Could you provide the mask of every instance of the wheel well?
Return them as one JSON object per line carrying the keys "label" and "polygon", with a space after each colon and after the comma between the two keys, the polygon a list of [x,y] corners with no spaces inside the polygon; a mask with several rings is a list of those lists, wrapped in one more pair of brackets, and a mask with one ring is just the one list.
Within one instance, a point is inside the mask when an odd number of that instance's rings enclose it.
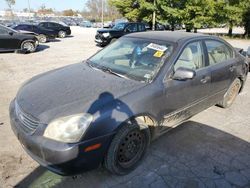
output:
{"label": "wheel well", "polygon": [[239,79],[241,83],[241,87],[239,91],[240,94],[243,89],[244,81],[243,83],[243,79],[240,75],[238,78]]}
{"label": "wheel well", "polygon": [[29,39],[24,39],[21,41],[20,48],[22,48],[24,42],[32,42],[34,45],[35,42],[33,40]]}
{"label": "wheel well", "polygon": [[150,130],[151,138],[154,139],[156,129],[155,131],[155,127],[157,126],[157,121],[152,117],[148,115],[138,115],[140,116],[136,116],[133,118],[138,124],[143,123],[143,124],[148,126],[149,130]]}

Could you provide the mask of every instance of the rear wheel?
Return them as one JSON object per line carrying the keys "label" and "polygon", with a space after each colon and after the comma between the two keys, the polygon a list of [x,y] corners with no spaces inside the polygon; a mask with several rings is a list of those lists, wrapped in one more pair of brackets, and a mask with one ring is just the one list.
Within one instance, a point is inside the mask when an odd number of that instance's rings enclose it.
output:
{"label": "rear wheel", "polygon": [[147,126],[142,125],[138,125],[136,122],[132,122],[124,125],[118,132],[112,141],[107,154],[105,158],[104,163],[105,167],[111,172],[118,175],[124,175],[135,169],[141,161],[146,152],[147,147],[148,148],[150,141],[150,132]]}
{"label": "rear wheel", "polygon": [[238,78],[234,80],[234,81],[229,88],[224,96],[222,101],[220,101],[217,105],[223,108],[227,108],[231,106],[235,100],[240,90],[241,86],[241,82]]}
{"label": "rear wheel", "polygon": [[66,36],[66,32],[64,31],[59,31],[58,35],[60,39],[61,38],[65,38]]}
{"label": "rear wheel", "polygon": [[114,38],[110,41],[110,44],[114,43],[114,42],[118,39]]}
{"label": "rear wheel", "polygon": [[41,34],[38,36],[39,42],[44,43],[48,42],[47,41],[47,37],[45,35]]}
{"label": "rear wheel", "polygon": [[32,41],[23,41],[23,42],[21,46],[21,50],[23,51],[32,52],[30,53],[35,52],[36,48],[34,42]]}

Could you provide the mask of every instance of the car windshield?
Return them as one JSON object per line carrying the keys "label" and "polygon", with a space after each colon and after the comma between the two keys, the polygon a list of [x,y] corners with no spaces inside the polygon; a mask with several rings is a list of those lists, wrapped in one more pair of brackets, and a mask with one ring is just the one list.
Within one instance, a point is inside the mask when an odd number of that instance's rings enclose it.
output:
{"label": "car windshield", "polygon": [[127,23],[120,23],[116,24],[113,28],[115,30],[123,30],[126,24]]}
{"label": "car windshield", "polygon": [[164,62],[169,58],[173,51],[173,44],[160,41],[154,41],[146,39],[132,38],[127,38],[127,37],[118,40],[105,48],[93,56],[87,61],[90,66],[93,67],[118,75],[118,76],[145,82],[151,82],[157,74]]}
{"label": "car windshield", "polygon": [[63,23],[62,21],[58,23],[61,24],[63,26],[67,27],[68,25],[64,22]]}

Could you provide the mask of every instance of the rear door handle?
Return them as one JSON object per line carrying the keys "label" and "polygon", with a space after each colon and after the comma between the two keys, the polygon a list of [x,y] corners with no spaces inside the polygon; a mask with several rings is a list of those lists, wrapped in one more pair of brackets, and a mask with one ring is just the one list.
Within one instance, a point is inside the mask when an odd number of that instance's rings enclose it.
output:
{"label": "rear door handle", "polygon": [[210,76],[206,76],[199,81],[204,84],[208,82],[210,80]]}

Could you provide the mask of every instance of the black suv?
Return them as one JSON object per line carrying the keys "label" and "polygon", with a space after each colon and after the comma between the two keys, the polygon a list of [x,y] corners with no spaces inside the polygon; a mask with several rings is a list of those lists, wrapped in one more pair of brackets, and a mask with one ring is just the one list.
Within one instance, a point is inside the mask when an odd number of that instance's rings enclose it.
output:
{"label": "black suv", "polygon": [[51,39],[57,38],[56,37],[58,33],[57,31],[52,30],[40,27],[36,25],[28,24],[19,24],[12,27],[12,28],[16,30],[23,31],[28,31],[33,32],[37,34],[38,34],[38,36],[39,42],[43,43],[47,42],[50,38]]}
{"label": "black suv", "polygon": [[115,25],[112,29],[99,29],[95,37],[95,41],[98,45],[103,46],[105,46],[113,42],[122,36],[129,33],[137,32],[141,32],[146,31],[146,27],[145,24],[141,23],[135,23],[130,22],[126,23],[119,23]]}
{"label": "black suv", "polygon": [[42,22],[38,24],[38,26],[44,28],[52,30],[57,32],[57,36],[60,38],[64,38],[68,35],[71,35],[71,31],[70,27],[63,23],[49,22]]}
{"label": "black suv", "polygon": [[30,52],[34,52],[36,49],[39,43],[37,38],[36,37],[36,36],[19,32],[10,28],[8,28],[2,25],[0,25],[0,51],[13,51],[18,50]]}

